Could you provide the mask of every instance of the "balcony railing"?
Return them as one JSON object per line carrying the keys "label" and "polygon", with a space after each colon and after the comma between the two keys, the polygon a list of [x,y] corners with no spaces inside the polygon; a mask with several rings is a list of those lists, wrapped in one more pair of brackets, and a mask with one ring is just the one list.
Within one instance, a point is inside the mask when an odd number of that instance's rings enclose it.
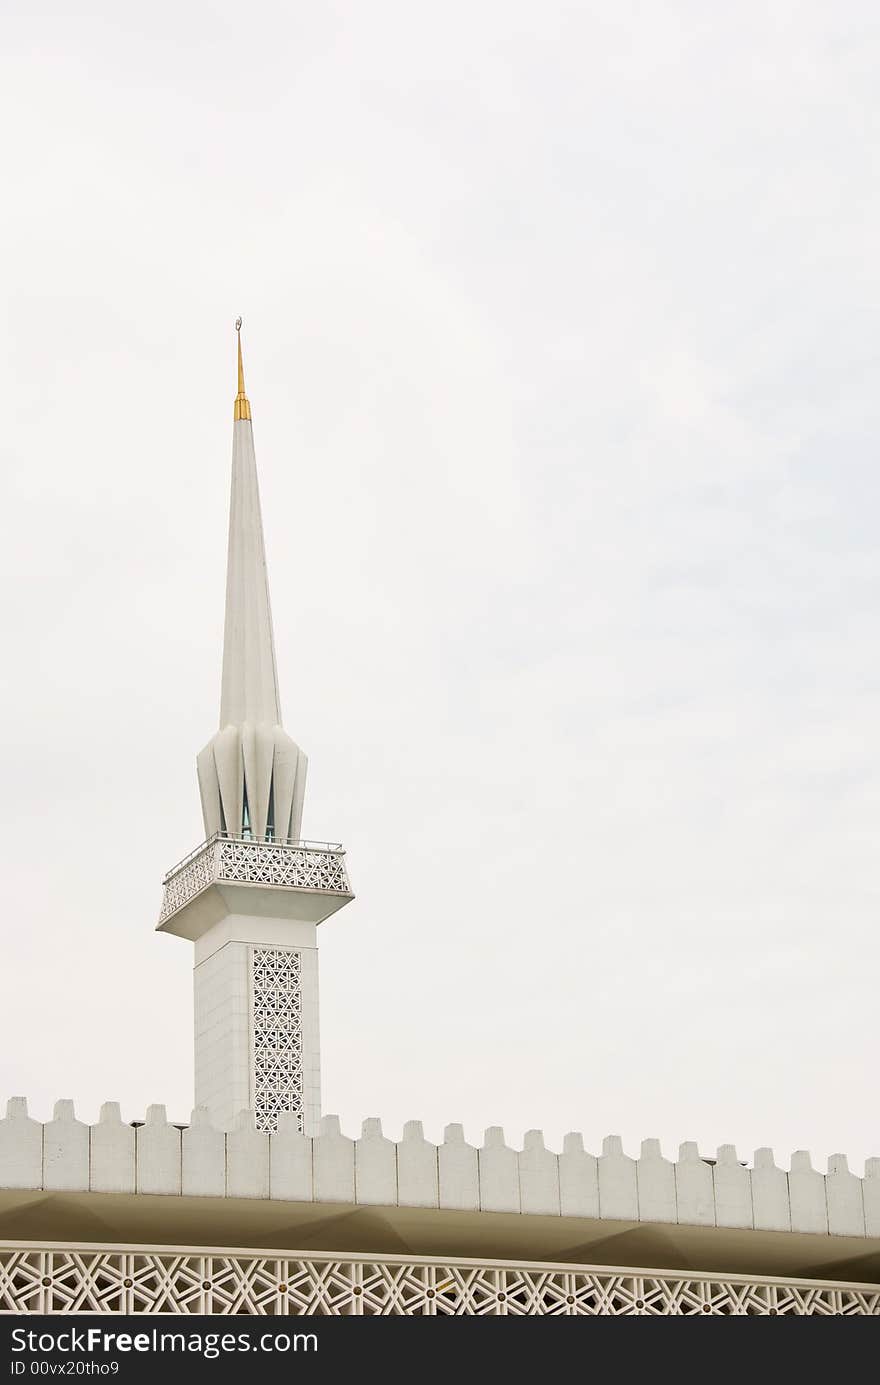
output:
{"label": "balcony railing", "polygon": [[198,847],[168,872],[163,881],[164,894],[159,923],[163,922],[208,886],[219,881],[343,894],[351,893],[344,860],[345,852],[340,844],[305,840],[247,838],[218,832]]}

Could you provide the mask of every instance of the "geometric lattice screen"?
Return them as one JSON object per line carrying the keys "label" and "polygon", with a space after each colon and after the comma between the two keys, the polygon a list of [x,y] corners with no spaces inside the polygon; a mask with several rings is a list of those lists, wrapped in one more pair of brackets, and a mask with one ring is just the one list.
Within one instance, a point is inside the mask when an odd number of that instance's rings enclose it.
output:
{"label": "geometric lattice screen", "polygon": [[555,1315],[570,1316],[691,1315],[880,1315],[880,1287],[763,1280],[727,1276],[582,1268],[427,1261],[415,1257],[335,1258],[317,1253],[205,1253],[194,1249],[77,1247],[57,1248],[0,1246],[0,1313],[78,1313],[270,1315]]}
{"label": "geometric lattice screen", "polygon": [[303,1074],[301,957],[300,952],[276,948],[254,947],[252,951],[252,1050],[254,1069],[253,1103],[257,1130],[265,1132],[275,1132],[280,1112],[295,1112],[299,1130],[303,1129]]}

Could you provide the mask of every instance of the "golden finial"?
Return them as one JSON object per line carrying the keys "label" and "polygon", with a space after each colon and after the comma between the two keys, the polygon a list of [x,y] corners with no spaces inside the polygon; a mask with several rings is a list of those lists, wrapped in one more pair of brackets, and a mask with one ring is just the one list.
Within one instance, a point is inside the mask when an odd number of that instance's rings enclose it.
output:
{"label": "golden finial", "polygon": [[234,406],[234,420],[251,420],[251,413],[250,404],[245,393],[243,365],[241,343],[241,336],[242,318],[238,317],[235,324],[235,328],[238,336],[238,392]]}

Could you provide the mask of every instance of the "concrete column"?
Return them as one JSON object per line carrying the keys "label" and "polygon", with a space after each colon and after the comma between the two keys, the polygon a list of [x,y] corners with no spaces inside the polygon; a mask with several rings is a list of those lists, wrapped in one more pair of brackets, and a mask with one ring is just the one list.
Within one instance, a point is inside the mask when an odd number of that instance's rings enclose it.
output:
{"label": "concrete column", "polygon": [[316,1134],[320,1118],[320,1068],[316,924],[302,920],[229,915],[199,938],[195,945],[194,992],[195,1030],[195,1103],[208,1109],[213,1124],[226,1131],[235,1129],[240,1111],[253,1110],[258,1131],[276,1131],[280,1113],[295,1112],[303,1135]]}

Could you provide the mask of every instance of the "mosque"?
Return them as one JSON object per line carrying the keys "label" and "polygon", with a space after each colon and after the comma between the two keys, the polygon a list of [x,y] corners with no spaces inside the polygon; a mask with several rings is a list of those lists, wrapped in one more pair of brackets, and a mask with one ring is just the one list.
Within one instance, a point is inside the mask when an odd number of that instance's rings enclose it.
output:
{"label": "mosque", "polygon": [[508,1146],[501,1128],[488,1128],[479,1147],[467,1143],[460,1125],[449,1125],[439,1146],[427,1141],[418,1120],[407,1123],[396,1140],[371,1118],[356,1138],[320,1107],[318,928],[354,899],[343,845],[301,838],[308,758],[282,724],[250,404],[245,389],[239,319],[220,726],[196,758],[205,839],[166,874],[158,930],[192,943],[194,972],[194,1108],[188,1125],[169,1123],[164,1106],[150,1106],[143,1121],[125,1122],[116,1102],[105,1103],[94,1126],[78,1121],[71,1101],[59,1100],[45,1125],[29,1116],[25,1099],[12,1097],[0,1122],[0,1312],[279,1315],[880,1315],[880,1158],[868,1160],[861,1178],[836,1154],[822,1173],[801,1150],[782,1167],[766,1147],[746,1161],[729,1145],[709,1156],[687,1142],[670,1161],[649,1138],[634,1158],[612,1134],[595,1153],[573,1132],[556,1152],[532,1129],[519,1149]]}

